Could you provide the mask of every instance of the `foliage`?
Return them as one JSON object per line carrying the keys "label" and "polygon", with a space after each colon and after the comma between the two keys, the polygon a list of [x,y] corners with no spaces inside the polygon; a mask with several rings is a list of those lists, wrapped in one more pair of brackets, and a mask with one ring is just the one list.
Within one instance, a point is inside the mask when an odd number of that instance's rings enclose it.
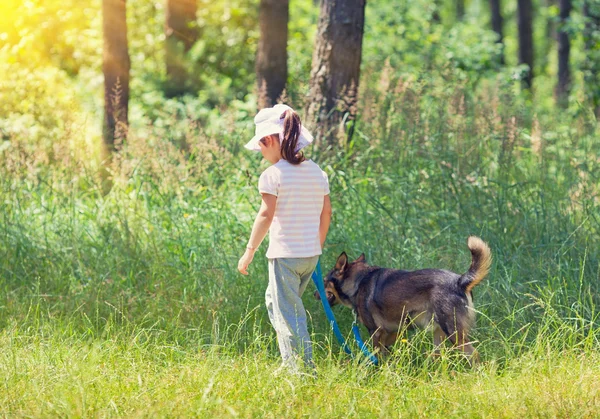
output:
{"label": "foliage", "polygon": [[2,21],[0,21],[0,47],[10,52],[9,62],[16,62],[32,66],[43,66],[51,64],[73,76],[78,75],[82,68],[90,68],[99,69],[98,60],[102,53],[101,15],[100,10],[101,0],[96,0],[91,3],[82,3],[75,0],[57,1],[30,0],[26,1],[9,0],[1,6]]}
{"label": "foliage", "polygon": [[[480,97],[456,81],[453,88],[429,82],[399,79],[384,88],[389,94],[364,92],[360,105],[368,111],[358,123],[356,136],[346,149],[315,156],[330,174],[335,215],[329,246],[322,260],[327,267],[343,249],[355,255],[362,251],[376,264],[405,267],[440,266],[461,272],[469,265],[464,241],[469,233],[479,234],[491,243],[497,263],[478,301],[482,310],[490,319],[507,319],[524,295],[555,292],[565,306],[589,289],[591,299],[580,302],[593,311],[597,294],[594,281],[579,289],[580,278],[597,275],[598,192],[598,145],[584,120],[573,120],[568,130],[557,115],[538,118],[514,94],[511,85],[499,90],[493,86]],[[130,323],[149,315],[174,337],[182,323],[209,331],[214,310],[233,323],[262,301],[263,283],[239,279],[234,268],[258,204],[255,187],[257,176],[264,164],[242,149],[252,111],[241,105],[224,113],[207,113],[208,124],[201,127],[179,122],[139,126],[131,135],[112,167],[116,187],[103,198],[98,175],[79,159],[63,159],[51,167],[12,146],[2,150],[2,242],[0,247],[5,294],[3,322],[27,315],[21,308],[30,294],[52,296],[39,301],[52,318],[62,318],[75,310],[107,320],[114,305]],[[506,326],[509,331],[530,323],[535,328],[535,311],[523,310]],[[254,266],[256,280],[267,275],[259,256]],[[497,333],[482,319],[482,339]],[[178,126],[186,147],[178,141],[167,141]],[[319,309],[315,302],[308,302],[310,309]]]}
{"label": "foliage", "polygon": [[[413,416],[495,416],[502,415],[590,416],[597,411],[599,322],[600,146],[595,118],[576,99],[584,97],[580,79],[568,113],[553,108],[551,74],[540,74],[534,95],[520,92],[511,4],[505,4],[507,68],[497,68],[498,47],[475,2],[468,3],[466,21],[454,25],[450,3],[439,2],[440,23],[433,22],[434,2],[368,2],[358,120],[350,143],[311,155],[329,174],[335,218],[321,262],[326,270],[343,249],[352,257],[364,252],[371,263],[407,269],[434,267],[465,271],[471,261],[465,243],[468,234],[478,234],[491,245],[495,263],[487,280],[474,291],[479,320],[473,334],[485,365],[471,372],[453,351],[431,360],[432,340],[428,333],[409,333],[382,368],[374,370],[341,354],[317,301],[306,295],[319,373],[318,378],[272,376],[279,356],[263,305],[266,270],[263,246],[250,268],[251,278],[241,278],[235,269],[260,201],[255,186],[265,163],[242,148],[252,130],[256,1],[202,2],[199,17],[204,36],[189,54],[203,84],[198,93],[175,101],[163,98],[164,58],[163,3],[128,0],[132,88],[129,138],[107,168],[115,187],[103,195],[99,153],[102,101],[100,2],[12,1],[0,5],[0,70],[4,75],[0,85],[0,342],[5,349],[0,356],[1,411],[17,416],[98,415],[264,416],[325,415],[372,416],[399,410]],[[317,8],[308,0],[291,4],[289,101],[301,109],[307,91]],[[352,314],[340,307],[335,310],[344,330],[349,330]],[[582,63],[583,55],[574,55],[574,67]],[[537,21],[536,40],[545,29]]]}

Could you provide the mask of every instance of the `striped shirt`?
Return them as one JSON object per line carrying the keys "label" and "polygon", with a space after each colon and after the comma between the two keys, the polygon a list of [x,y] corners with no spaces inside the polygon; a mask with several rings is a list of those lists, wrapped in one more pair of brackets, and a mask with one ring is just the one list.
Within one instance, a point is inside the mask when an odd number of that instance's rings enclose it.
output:
{"label": "striped shirt", "polygon": [[310,160],[306,160],[298,165],[293,165],[282,159],[262,173],[259,180],[259,192],[278,196],[273,220],[270,227],[269,244],[267,255],[268,259],[288,257],[298,258],[316,256],[322,253],[319,234],[320,218],[323,206],[324,196],[330,194],[327,175],[320,168],[317,164]]}

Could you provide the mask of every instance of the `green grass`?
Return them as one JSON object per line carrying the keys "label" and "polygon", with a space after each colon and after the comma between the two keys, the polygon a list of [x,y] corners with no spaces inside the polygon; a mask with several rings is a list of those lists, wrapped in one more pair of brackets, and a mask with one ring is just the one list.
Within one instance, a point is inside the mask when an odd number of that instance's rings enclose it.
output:
{"label": "green grass", "polygon": [[[475,289],[475,305],[479,313],[473,338],[484,362],[472,371],[454,350],[432,360],[432,338],[427,332],[409,333],[406,342],[399,342],[392,358],[378,369],[348,358],[333,340],[320,303],[305,294],[318,371],[317,378],[276,375],[278,352],[263,303],[267,274],[264,245],[250,267],[251,277],[243,277],[235,271],[260,200],[255,186],[264,163],[241,148],[249,127],[243,110],[233,107],[201,129],[189,128],[186,152],[168,139],[169,126],[154,127],[133,119],[131,135],[113,166],[114,188],[105,196],[97,164],[76,157],[93,153],[93,149],[53,155],[21,136],[0,150],[0,413],[5,416],[240,416],[244,417],[353,416],[593,417],[600,406],[598,376],[600,364],[600,279],[599,142],[586,116],[541,113],[505,89],[473,92],[420,82],[382,96],[364,93],[354,139],[344,148],[314,151],[313,156],[329,174],[334,212],[331,232],[321,261],[326,271],[343,249],[353,258],[364,252],[371,263],[405,269],[435,267],[465,272],[471,262],[465,239],[475,233],[489,243],[495,260],[488,278]],[[76,139],[67,132],[53,139],[56,149],[70,150]],[[343,330],[350,333],[351,313],[341,307],[334,309]]]}
{"label": "green grass", "polygon": [[464,364],[448,353],[436,360],[424,358],[420,366],[399,352],[379,369],[333,356],[318,357],[318,377],[274,375],[279,362],[266,350],[253,349],[241,354],[226,347],[210,346],[187,348],[171,343],[141,342],[139,336],[146,333],[155,334],[156,330],[140,330],[133,336],[107,336],[101,339],[60,335],[41,337],[13,329],[0,335],[3,352],[0,356],[0,377],[3,387],[0,397],[0,405],[4,416],[76,416],[141,417],[145,416],[258,417],[341,416],[348,417],[439,417],[458,416],[481,417],[594,417],[600,407],[600,357],[597,351],[570,350],[560,351],[537,346],[502,365],[494,360],[487,361],[473,371],[464,368]]}

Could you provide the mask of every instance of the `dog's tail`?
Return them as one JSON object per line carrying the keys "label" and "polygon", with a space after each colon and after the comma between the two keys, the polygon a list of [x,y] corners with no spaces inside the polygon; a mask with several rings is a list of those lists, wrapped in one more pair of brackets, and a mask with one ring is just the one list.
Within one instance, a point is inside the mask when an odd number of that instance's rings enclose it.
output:
{"label": "dog's tail", "polygon": [[458,284],[465,292],[469,292],[478,284],[482,281],[489,272],[492,260],[490,248],[485,242],[478,237],[469,235],[467,243],[469,249],[472,255],[472,262],[468,271],[459,278]]}

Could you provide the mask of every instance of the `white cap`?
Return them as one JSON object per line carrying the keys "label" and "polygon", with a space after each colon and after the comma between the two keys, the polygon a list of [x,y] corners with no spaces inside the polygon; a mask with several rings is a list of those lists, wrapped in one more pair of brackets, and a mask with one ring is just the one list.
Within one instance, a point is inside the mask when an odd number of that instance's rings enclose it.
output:
{"label": "white cap", "polygon": [[[260,151],[259,141],[266,136],[274,134],[278,134],[281,142],[284,138],[283,134],[284,128],[284,117],[283,113],[288,110],[294,110],[290,107],[283,104],[278,104],[270,108],[264,108],[258,112],[254,119],[255,127],[255,135],[245,146],[245,148],[254,151]],[[313,137],[307,129],[301,125],[301,130],[295,152],[296,152],[313,142]]]}

